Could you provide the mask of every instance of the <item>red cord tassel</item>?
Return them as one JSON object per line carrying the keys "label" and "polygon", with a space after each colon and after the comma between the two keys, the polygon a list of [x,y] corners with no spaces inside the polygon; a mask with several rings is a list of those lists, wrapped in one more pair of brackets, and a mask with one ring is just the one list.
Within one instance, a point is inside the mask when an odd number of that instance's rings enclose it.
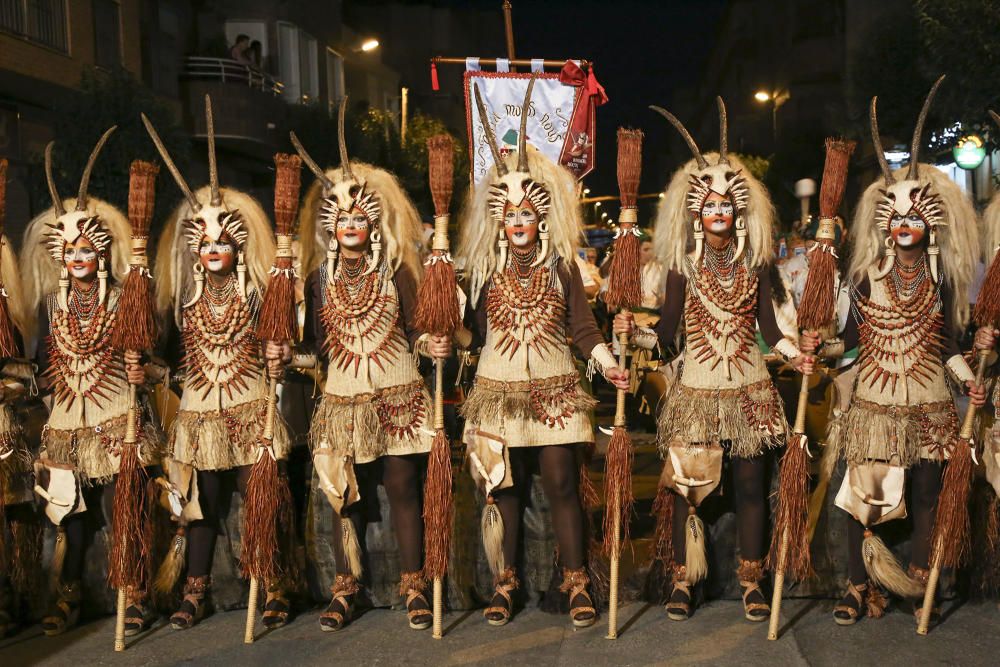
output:
{"label": "red cord tassel", "polygon": [[431,83],[433,91],[439,91],[440,89],[437,68],[435,63],[431,61],[430,69],[431,67]]}

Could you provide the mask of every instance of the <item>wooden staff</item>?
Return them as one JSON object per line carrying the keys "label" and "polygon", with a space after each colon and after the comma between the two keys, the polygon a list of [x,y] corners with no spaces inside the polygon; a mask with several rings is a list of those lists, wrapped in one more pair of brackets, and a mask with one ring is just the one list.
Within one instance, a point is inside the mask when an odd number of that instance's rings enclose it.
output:
{"label": "wooden staff", "polygon": [[[128,591],[139,591],[145,582],[146,566],[151,546],[144,541],[144,526],[149,519],[142,496],[148,477],[142,465],[138,444],[139,419],[136,386],[130,383],[125,437],[122,443],[119,472],[115,480],[115,494],[113,506],[113,535],[109,559],[109,582],[117,591],[115,638],[115,652],[125,650],[125,618]],[[155,184],[159,167],[152,163],[136,160],[131,163],[128,208],[132,249],[128,272],[121,290],[110,344],[119,352],[140,352],[152,348],[156,341],[156,322],[146,248],[155,202]]]}
{"label": "wooden staff", "polygon": [[[641,281],[639,232],[636,226],[637,220],[636,199],[641,173],[641,154],[643,135],[642,131],[619,128],[617,137],[618,145],[617,174],[620,192],[621,209],[619,217],[620,226],[614,244],[614,254],[608,278],[608,289],[604,299],[608,307],[624,313],[640,305],[642,296]],[[610,557],[610,593],[607,639],[617,639],[617,622],[620,556],[623,544],[629,543],[629,527],[634,499],[631,483],[634,449],[625,423],[625,390],[618,389],[616,393],[616,410],[613,429],[606,456],[605,489],[606,509],[604,517],[604,553]],[[624,369],[626,362],[628,336],[623,333],[619,338],[619,365]]]}
{"label": "wooden staff", "polygon": [[[415,321],[418,330],[436,335],[452,335],[461,322],[454,265],[449,253],[448,227],[450,202],[453,188],[453,141],[449,135],[438,135],[428,139],[429,182],[435,209],[435,221],[431,255],[425,263],[427,270],[420,286]],[[424,509],[425,575],[433,579],[433,638],[442,639],[442,622],[444,601],[443,578],[448,566],[453,509],[451,455],[450,441],[445,430],[443,406],[443,380],[444,360],[435,359],[434,413],[435,434],[428,462],[427,478],[424,489]]]}
{"label": "wooden staff", "polygon": [[[795,421],[781,464],[777,510],[768,560],[775,573],[768,639],[777,640],[783,588],[786,573],[790,573],[792,579],[800,581],[810,575],[812,570],[809,548],[808,519],[808,443],[805,427],[809,385],[809,376],[802,374]],[[835,240],[835,217],[844,193],[848,163],[856,142],[827,138],[826,143],[826,157],[819,198],[820,222],[815,244],[809,250],[809,271],[798,310],[798,326],[803,332],[826,329],[836,317],[836,294],[834,288],[837,265],[833,244]]]}
{"label": "wooden staff", "polygon": [[[271,377],[269,381],[265,418],[256,460],[250,472],[245,499],[243,541],[241,561],[243,575],[251,580],[244,639],[247,644],[253,643],[255,616],[261,581],[268,582],[280,575],[276,559],[279,551],[277,532],[278,511],[284,495],[273,448],[273,439],[277,405],[277,379]],[[296,155],[278,154],[274,158],[276,173],[274,202],[277,251],[257,323],[256,334],[260,342],[294,342],[298,329],[294,298],[295,281],[292,248],[292,237],[297,210],[301,180],[301,158]]]}

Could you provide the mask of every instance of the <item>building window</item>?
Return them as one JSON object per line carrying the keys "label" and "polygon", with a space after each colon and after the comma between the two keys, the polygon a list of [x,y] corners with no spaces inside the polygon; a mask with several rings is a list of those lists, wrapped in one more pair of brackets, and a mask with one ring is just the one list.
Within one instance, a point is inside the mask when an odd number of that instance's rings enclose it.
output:
{"label": "building window", "polygon": [[95,43],[95,63],[99,68],[112,69],[121,65],[122,60],[120,24],[120,5],[116,0],[93,0],[93,8]]}
{"label": "building window", "polygon": [[300,67],[302,88],[301,101],[305,103],[313,103],[319,99],[319,82],[317,40],[307,33],[300,31],[299,46]]}
{"label": "building window", "polygon": [[333,49],[327,48],[326,76],[327,82],[327,89],[328,107],[331,113],[334,112],[345,94],[344,58]]}
{"label": "building window", "polygon": [[67,12],[65,0],[0,0],[0,29],[68,54]]}
{"label": "building window", "polygon": [[310,103],[318,100],[319,90],[319,81],[317,39],[290,23],[278,22],[278,67],[279,75],[284,86],[283,91],[287,100],[296,103]]}

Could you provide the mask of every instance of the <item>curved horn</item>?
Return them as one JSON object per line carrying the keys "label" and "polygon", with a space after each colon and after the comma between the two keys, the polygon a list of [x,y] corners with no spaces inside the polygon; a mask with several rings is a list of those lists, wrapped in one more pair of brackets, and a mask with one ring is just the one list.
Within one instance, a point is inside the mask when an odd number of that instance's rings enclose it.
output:
{"label": "curved horn", "polygon": [[45,173],[49,191],[53,204],[54,213],[57,218],[65,214],[65,210],[60,196],[57,190],[52,171],[52,150],[54,145],[54,141],[50,141],[47,145],[45,151]]}
{"label": "curved horn", "polygon": [[219,181],[215,145],[215,139],[214,120],[210,96],[211,95],[205,94],[205,106],[208,152],[210,188],[210,206],[220,206],[222,202],[219,185]]}
{"label": "curved horn", "polygon": [[707,162],[702,154],[693,138],[685,127],[674,115],[662,108],[651,104],[649,108],[664,116],[677,130],[687,144],[697,162],[699,169],[704,169],[708,166]]}
{"label": "curved horn", "polygon": [[494,160],[498,176],[505,176],[508,172],[507,167],[500,154],[492,127],[489,122],[485,106],[481,97],[477,83],[473,84],[474,94],[480,121],[482,126]]}
{"label": "curved horn", "polygon": [[145,127],[165,164],[194,212],[198,212],[202,207],[187,184],[176,165],[171,158],[166,148],[154,127],[145,114],[141,112],[140,116]]}
{"label": "curved horn", "polygon": [[946,75],[942,75],[935,82],[929,92],[925,100],[917,121],[911,143],[910,160],[907,178],[913,180],[918,177],[918,159],[922,133],[930,107],[938,89]]}
{"label": "curved horn", "polygon": [[995,124],[999,127],[1000,127],[1000,115],[999,115],[995,112],[991,110],[990,109],[988,113],[989,113]]}
{"label": "curved horn", "polygon": [[328,191],[333,188],[333,184],[331,180],[326,177],[325,173],[312,158],[303,146],[293,130],[290,134],[291,141],[296,151],[302,160],[313,173],[317,179],[323,186],[324,190]]}
{"label": "curved horn", "polygon": [[82,175],[77,198],[76,210],[81,211],[85,209],[87,201],[87,191],[93,167],[100,152],[110,136],[117,128],[117,126],[112,126],[101,136],[88,159]]}
{"label": "curved horn", "polygon": [[877,116],[877,95],[871,99],[869,116],[872,139],[874,148],[885,182],[890,185],[894,183],[895,179],[886,160],[880,137]]}
{"label": "curved horn", "polygon": [[717,96],[717,104],[719,116],[720,132],[720,146],[719,151],[720,153],[719,164],[729,164],[728,155],[728,119],[725,104],[721,96]]}
{"label": "curved horn", "polygon": [[340,166],[343,172],[345,179],[349,180],[354,178],[350,168],[345,135],[345,121],[348,96],[345,95],[340,104],[338,115],[338,136],[340,159],[341,163]]}
{"label": "curved horn", "polygon": [[517,172],[528,172],[528,158],[526,148],[526,134],[527,120],[533,88],[538,75],[534,73],[529,81],[522,106],[518,139],[518,161]]}

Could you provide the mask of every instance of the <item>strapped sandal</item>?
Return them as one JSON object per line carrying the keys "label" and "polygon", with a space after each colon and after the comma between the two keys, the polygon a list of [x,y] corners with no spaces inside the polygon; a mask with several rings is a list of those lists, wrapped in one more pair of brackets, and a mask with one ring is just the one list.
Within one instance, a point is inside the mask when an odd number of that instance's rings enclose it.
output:
{"label": "strapped sandal", "polygon": [[592,626],[597,621],[597,612],[593,605],[593,601],[587,589],[590,583],[590,579],[585,569],[582,567],[574,570],[567,568],[563,568],[563,581],[560,587],[560,591],[569,594],[570,606],[570,617],[574,626],[580,628]]}
{"label": "strapped sandal", "polygon": [[145,598],[145,592],[128,589],[127,594],[128,604],[125,611],[124,630],[125,636],[129,637],[137,635],[145,630],[149,628],[154,618],[154,613],[152,609],[144,604]]}
{"label": "strapped sandal", "polygon": [[763,560],[750,561],[741,559],[737,572],[739,583],[743,590],[742,596],[746,620],[754,622],[761,622],[769,619],[771,610],[763,591],[759,583],[764,577]]}
{"label": "strapped sandal", "polygon": [[686,577],[686,566],[674,563],[672,567],[672,586],[670,595],[665,607],[668,618],[675,621],[684,621],[689,619],[693,612],[691,586]]}
{"label": "strapped sandal", "polygon": [[179,608],[170,618],[171,627],[176,630],[183,630],[191,628],[199,622],[207,615],[209,604],[207,597],[211,587],[211,577],[206,575],[197,577],[188,576],[183,589],[183,598]]}
{"label": "strapped sandal", "polygon": [[280,584],[274,583],[268,587],[266,600],[262,617],[262,622],[266,629],[277,629],[287,624],[291,608],[291,603],[286,597],[283,588]]}
{"label": "strapped sandal", "polygon": [[[928,584],[930,572],[928,568],[922,568],[911,563],[908,568],[908,576],[922,584],[925,588]],[[941,615],[941,609],[937,604],[933,604],[930,613],[930,624],[935,624],[939,622]],[[922,600],[917,600],[913,602],[913,611],[916,622],[919,624],[922,611]],[[937,598],[935,595],[935,603]]]}
{"label": "strapped sandal", "polygon": [[887,604],[887,600],[880,590],[869,582],[856,585],[848,580],[848,589],[841,601],[834,608],[833,612],[835,621],[838,625],[847,626],[854,625],[862,614],[874,619],[880,618],[884,615]]}
{"label": "strapped sandal", "polygon": [[349,624],[352,618],[354,609],[354,596],[361,590],[354,575],[342,574],[337,574],[331,590],[332,598],[326,609],[320,616],[319,622],[322,631],[327,632],[339,631]]}
{"label": "strapped sandal", "polygon": [[428,583],[422,571],[402,572],[399,590],[399,595],[405,596],[406,602],[409,627],[416,630],[424,630],[432,626],[433,614],[425,593]]}
{"label": "strapped sandal", "polygon": [[42,620],[41,625],[45,636],[56,636],[75,626],[79,620],[81,597],[81,591],[79,581],[68,584],[62,584],[58,591],[58,597],[53,607]]}
{"label": "strapped sandal", "polygon": [[[503,626],[509,622],[512,615],[513,605],[512,594],[520,585],[514,570],[510,568],[506,568],[495,577],[495,590],[491,605],[484,610],[484,615],[491,626]],[[498,600],[504,604],[497,604]]]}

